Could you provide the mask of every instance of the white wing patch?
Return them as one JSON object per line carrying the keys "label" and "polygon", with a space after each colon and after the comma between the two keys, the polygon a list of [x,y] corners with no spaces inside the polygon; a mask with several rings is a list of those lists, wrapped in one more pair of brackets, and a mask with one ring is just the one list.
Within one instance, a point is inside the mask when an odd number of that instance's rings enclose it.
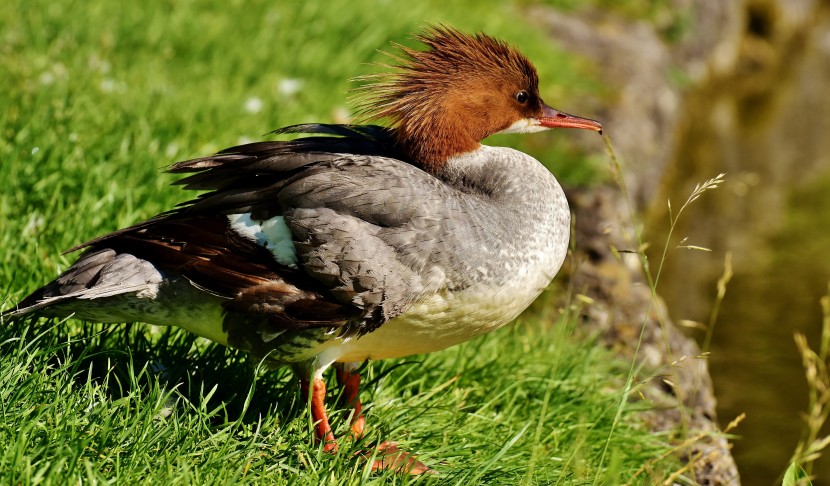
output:
{"label": "white wing patch", "polygon": [[277,262],[292,268],[297,268],[298,257],[293,242],[293,236],[286,224],[283,216],[278,216],[262,221],[253,220],[250,213],[242,213],[240,214],[231,214],[227,216],[232,229],[240,235],[265,247],[271,252]]}

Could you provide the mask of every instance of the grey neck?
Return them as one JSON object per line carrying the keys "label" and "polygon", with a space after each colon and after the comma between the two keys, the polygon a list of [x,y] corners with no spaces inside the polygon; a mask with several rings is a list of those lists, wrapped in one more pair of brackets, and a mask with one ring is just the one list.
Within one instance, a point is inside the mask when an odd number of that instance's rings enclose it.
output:
{"label": "grey neck", "polygon": [[453,218],[453,228],[446,234],[463,253],[463,258],[447,267],[456,270],[450,279],[463,286],[485,281],[497,283],[523,276],[531,280],[528,285],[546,285],[558,270],[567,252],[570,229],[570,213],[565,195],[553,175],[535,159],[521,152],[509,148],[482,146],[479,150],[451,158],[439,177],[460,192],[452,203],[453,210],[462,212],[461,217]]}

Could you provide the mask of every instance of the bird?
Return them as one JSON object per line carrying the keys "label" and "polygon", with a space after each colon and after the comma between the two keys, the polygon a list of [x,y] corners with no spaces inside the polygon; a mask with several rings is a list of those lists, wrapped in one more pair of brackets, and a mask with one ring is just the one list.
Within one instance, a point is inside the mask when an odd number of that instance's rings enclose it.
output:
{"label": "bird", "polygon": [[[365,76],[357,89],[359,122],[347,124],[305,123],[274,131],[292,139],[249,143],[169,166],[169,173],[184,175],[173,184],[204,192],[153,218],[90,240],[68,251],[83,251],[71,267],[3,313],[3,318],[68,317],[103,323],[140,322],[164,326],[177,326],[222,345],[241,350],[273,366],[290,366],[299,378],[300,391],[309,404],[315,440],[329,453],[339,450],[326,409],[324,372],[332,367],[351,412],[349,433],[357,439],[364,434],[365,422],[359,397],[360,367],[364,362],[438,351],[495,330],[514,320],[550,283],[567,257],[571,213],[564,193],[553,174],[533,157],[512,148],[483,145],[484,138],[497,133],[530,133],[559,127],[603,131],[600,122],[552,109],[540,98],[538,73],[530,60],[508,43],[483,33],[468,33],[445,25],[429,26],[414,35],[420,49],[395,44],[393,71]],[[372,469],[400,469],[415,474],[430,470],[391,441],[382,443]]]}

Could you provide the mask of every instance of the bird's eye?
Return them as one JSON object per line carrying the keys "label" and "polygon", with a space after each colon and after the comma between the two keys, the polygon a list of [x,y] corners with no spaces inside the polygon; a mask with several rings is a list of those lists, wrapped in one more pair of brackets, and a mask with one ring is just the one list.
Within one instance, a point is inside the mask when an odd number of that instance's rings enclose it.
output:
{"label": "bird's eye", "polygon": [[518,91],[520,92],[516,93],[515,98],[519,103],[524,104],[529,100],[529,95],[527,91]]}

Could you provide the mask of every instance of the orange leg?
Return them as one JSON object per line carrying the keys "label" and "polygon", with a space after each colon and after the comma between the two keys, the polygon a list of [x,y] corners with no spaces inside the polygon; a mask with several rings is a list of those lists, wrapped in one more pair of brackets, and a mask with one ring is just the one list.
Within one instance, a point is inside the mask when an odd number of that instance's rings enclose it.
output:
{"label": "orange leg", "polygon": [[[315,423],[315,436],[318,441],[324,444],[324,452],[337,452],[338,447],[330,425],[324,403],[326,391],[325,382],[321,379],[301,379],[301,388],[303,396],[306,401],[310,400],[311,415]],[[398,448],[397,443],[388,441],[380,444],[376,450],[376,457],[371,466],[372,471],[389,470],[416,475],[433,472],[430,468],[416,459],[413,455]],[[359,396],[360,376],[347,365],[335,365],[338,384],[343,387],[342,402],[353,409],[351,420],[351,434],[356,439],[362,437],[365,429],[365,418],[362,414],[362,408]],[[368,458],[372,453],[364,452],[359,454]]]}
{"label": "orange leg", "polygon": [[335,365],[338,384],[343,387],[341,401],[344,405],[352,408],[351,423],[351,433],[354,439],[358,439],[363,436],[365,427],[365,418],[362,414],[362,405],[359,397],[360,377],[359,373],[353,372],[344,365]]}
{"label": "orange leg", "polygon": [[[341,401],[345,406],[352,407],[351,424],[351,434],[357,440],[363,436],[365,427],[365,418],[362,414],[362,406],[359,398],[360,376],[350,364],[343,364],[337,363],[335,366],[337,381],[343,389],[341,397]],[[416,475],[433,472],[430,468],[415,458],[412,454],[400,450],[395,442],[385,441],[377,447],[376,457],[371,466],[372,471],[387,470],[394,470],[398,472]],[[369,451],[362,454],[365,458],[371,455]]]}
{"label": "orange leg", "polygon": [[301,388],[304,399],[307,401],[310,393],[311,397],[310,404],[312,418],[315,423],[315,435],[318,441],[324,443],[324,452],[335,452],[337,449],[337,444],[331,429],[325,407],[325,399],[326,389],[325,382],[321,379],[314,378],[311,382],[311,390],[309,390],[309,381],[305,379],[301,379]]}

